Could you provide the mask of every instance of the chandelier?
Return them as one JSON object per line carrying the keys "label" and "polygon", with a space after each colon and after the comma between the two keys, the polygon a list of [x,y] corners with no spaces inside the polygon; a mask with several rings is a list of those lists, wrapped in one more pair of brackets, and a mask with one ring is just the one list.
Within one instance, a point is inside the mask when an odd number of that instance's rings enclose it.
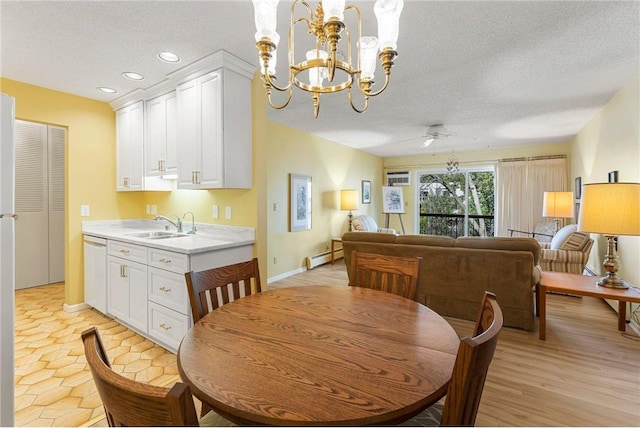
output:
{"label": "chandelier", "polygon": [[452,150],[451,154],[448,159],[446,165],[447,174],[457,174],[459,171],[459,162],[458,158]]}
{"label": "chandelier", "polygon": [[[387,88],[394,59],[397,55],[396,51],[399,28],[399,19],[403,6],[403,0],[377,0],[374,5],[374,11],[378,24],[378,37],[361,36],[361,19],[360,10],[354,5],[345,5],[345,0],[320,0],[315,10],[304,0],[294,0],[291,5],[290,15],[291,19],[288,35],[288,78],[283,86],[276,85],[276,53],[280,37],[276,31],[278,0],[253,0],[256,26],[256,46],[259,52],[260,67],[269,105],[276,109],[283,109],[290,103],[294,86],[310,93],[314,109],[314,117],[318,117],[321,94],[347,91],[350,105],[356,112],[361,113],[367,109],[369,97],[377,96]],[[297,62],[294,49],[294,26],[300,23],[306,24],[307,33],[315,39],[315,47],[305,53],[305,58]],[[353,64],[351,33],[344,23],[344,15],[347,11],[355,13],[357,39],[356,48],[357,63]],[[378,49],[381,66],[385,74],[384,84],[374,92],[374,73],[377,65],[376,56]],[[354,105],[352,94],[352,86],[356,86],[364,99],[361,108]],[[286,93],[284,103],[275,105],[271,98],[272,90]],[[296,17],[296,8],[299,4],[306,9],[306,16]],[[342,54],[346,51],[346,57]]]}

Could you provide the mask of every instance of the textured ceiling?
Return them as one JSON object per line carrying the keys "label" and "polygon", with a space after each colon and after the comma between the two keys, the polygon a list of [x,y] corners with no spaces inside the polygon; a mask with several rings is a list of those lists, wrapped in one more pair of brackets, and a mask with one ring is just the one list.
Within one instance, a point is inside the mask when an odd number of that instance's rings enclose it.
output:
{"label": "textured ceiling", "polygon": [[[405,0],[396,60],[388,90],[370,101],[368,111],[359,115],[349,108],[346,93],[322,96],[319,119],[314,119],[310,96],[298,90],[285,110],[268,110],[271,120],[385,157],[452,150],[462,151],[514,145],[568,141],[625,84],[640,73],[640,1],[417,1]],[[108,102],[138,88],[148,88],[173,71],[222,48],[253,64],[258,64],[254,43],[253,5],[247,1],[0,1],[0,74],[4,77]],[[282,37],[277,74],[284,76],[287,17],[290,3],[282,0],[279,7],[279,32]],[[426,149],[420,144],[429,124],[444,123],[451,136]],[[355,2],[363,12],[363,34],[374,34],[377,28],[371,10],[374,2]],[[154,57],[158,51],[172,51],[184,59],[177,65],[164,64]],[[147,76],[140,84],[120,77],[123,71],[134,71]],[[119,90],[115,95],[100,94],[95,88],[106,85]],[[376,80],[381,81],[382,72],[378,70]]]}

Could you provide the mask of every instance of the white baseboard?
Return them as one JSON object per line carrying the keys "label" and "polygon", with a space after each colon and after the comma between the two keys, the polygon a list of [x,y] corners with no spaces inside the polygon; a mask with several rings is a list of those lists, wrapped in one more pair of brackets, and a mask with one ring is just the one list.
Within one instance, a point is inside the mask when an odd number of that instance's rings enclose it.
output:
{"label": "white baseboard", "polygon": [[292,271],[286,272],[279,275],[277,275],[273,277],[267,278],[267,284],[284,279],[289,277],[306,271],[307,269],[302,267]]}
{"label": "white baseboard", "polygon": [[83,302],[83,303],[76,304],[72,305],[69,305],[65,303],[63,306],[64,311],[70,313],[71,313],[86,309],[91,307],[88,304]]}

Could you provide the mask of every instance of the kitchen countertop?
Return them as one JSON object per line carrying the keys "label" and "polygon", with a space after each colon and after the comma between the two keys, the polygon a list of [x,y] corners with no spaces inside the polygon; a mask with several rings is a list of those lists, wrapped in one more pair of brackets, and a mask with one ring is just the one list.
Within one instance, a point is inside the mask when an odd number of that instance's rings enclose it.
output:
{"label": "kitchen countertop", "polygon": [[[196,223],[196,234],[171,238],[153,239],[130,236],[136,233],[152,231],[165,231],[165,226],[168,222],[142,219],[134,220],[82,221],[82,234],[88,235],[155,248],[187,254],[193,254],[230,248],[251,245],[255,243],[255,232],[254,228]],[[190,230],[191,223],[184,222],[185,229]],[[171,226],[169,230],[175,232]]]}

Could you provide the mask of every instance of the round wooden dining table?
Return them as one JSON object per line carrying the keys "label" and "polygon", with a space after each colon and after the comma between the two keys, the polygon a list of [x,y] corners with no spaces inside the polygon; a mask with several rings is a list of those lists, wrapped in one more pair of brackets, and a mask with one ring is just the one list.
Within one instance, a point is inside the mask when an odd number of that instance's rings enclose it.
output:
{"label": "round wooden dining table", "polygon": [[446,393],[460,341],[456,333],[446,320],[425,306],[394,294],[360,287],[318,285],[275,289],[248,296],[222,306],[203,317],[183,338],[178,353],[178,367],[182,380],[190,386],[192,393],[222,416],[238,424],[291,426],[316,425],[366,425],[399,423],[413,416],[442,398]]}

